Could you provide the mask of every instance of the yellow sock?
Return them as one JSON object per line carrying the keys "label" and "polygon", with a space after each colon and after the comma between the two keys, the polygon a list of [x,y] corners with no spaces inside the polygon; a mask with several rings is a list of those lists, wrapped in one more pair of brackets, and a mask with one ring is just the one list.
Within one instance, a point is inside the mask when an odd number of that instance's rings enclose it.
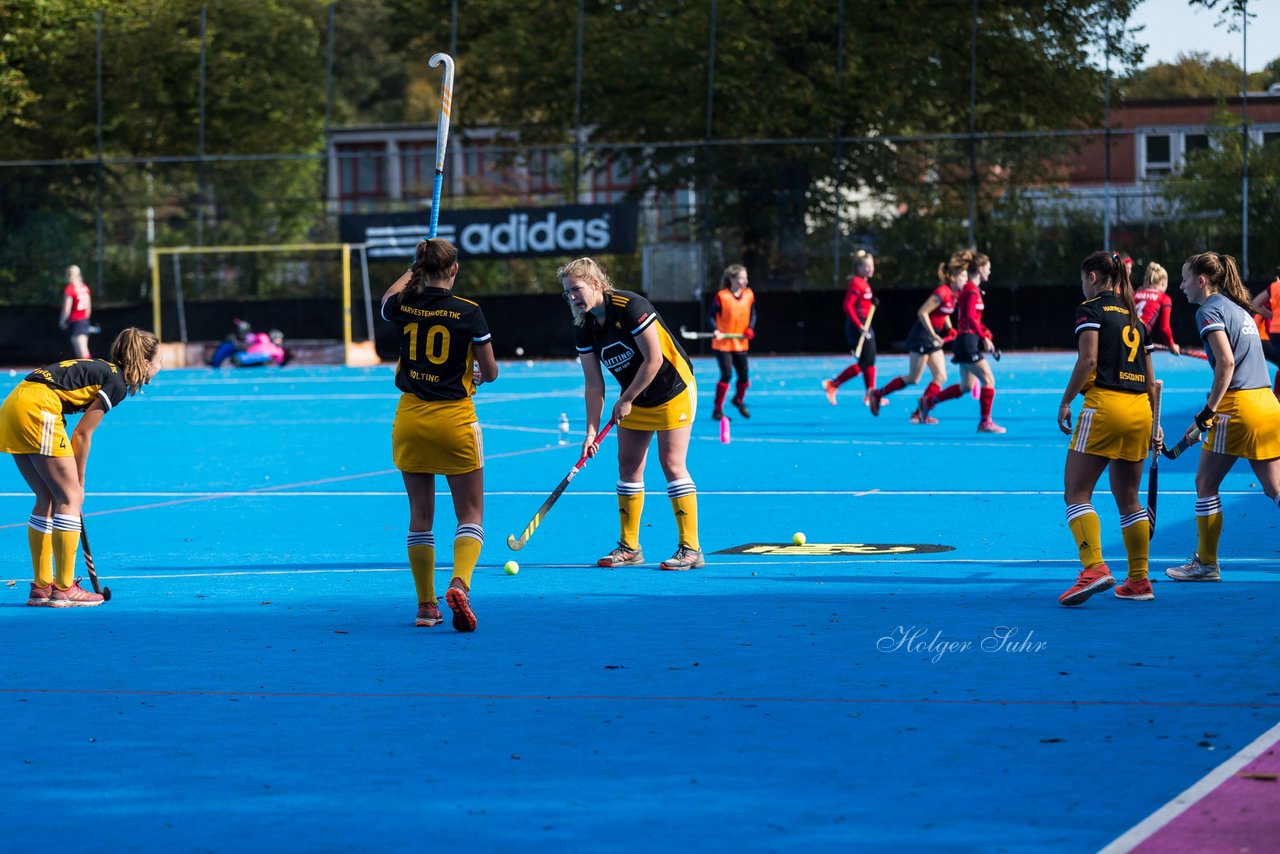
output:
{"label": "yellow sock", "polygon": [[435,604],[437,600],[434,591],[435,547],[433,532],[418,532],[410,531],[407,540],[408,558],[419,602]]}
{"label": "yellow sock", "polygon": [[676,520],[679,543],[696,550],[700,550],[698,531],[698,519],[696,487],[691,477],[668,482],[668,493]]}
{"label": "yellow sock", "polygon": [[620,542],[632,549],[640,549],[639,533],[645,496],[643,482],[625,482],[620,480],[617,484],[617,491],[620,525]]}
{"label": "yellow sock", "polygon": [[33,568],[34,583],[41,587],[46,587],[53,582],[53,552],[52,519],[47,517],[39,517],[32,515],[29,520],[28,536]]}
{"label": "yellow sock", "polygon": [[1100,520],[1091,504],[1074,504],[1067,507],[1068,525],[1076,541],[1080,560],[1084,568],[1088,569],[1102,564],[1101,537]]}
{"label": "yellow sock", "polygon": [[483,543],[484,536],[482,527],[478,524],[464,523],[457,526],[454,542],[454,566],[453,577],[461,580],[466,587],[470,590],[472,574],[478,561]]}
{"label": "yellow sock", "polygon": [[1127,554],[1129,579],[1144,579],[1148,578],[1150,542],[1150,525],[1148,513],[1144,510],[1122,516],[1121,520],[1122,534]]}
{"label": "yellow sock", "polygon": [[1197,498],[1195,511],[1198,536],[1197,556],[1202,564],[1216,564],[1218,560],[1218,548],[1223,522],[1220,497],[1215,495],[1207,498]]}
{"label": "yellow sock", "polygon": [[81,527],[80,519],[75,516],[55,514],[53,518],[52,547],[55,570],[55,584],[60,589],[68,589],[74,584],[76,555],[79,543]]}

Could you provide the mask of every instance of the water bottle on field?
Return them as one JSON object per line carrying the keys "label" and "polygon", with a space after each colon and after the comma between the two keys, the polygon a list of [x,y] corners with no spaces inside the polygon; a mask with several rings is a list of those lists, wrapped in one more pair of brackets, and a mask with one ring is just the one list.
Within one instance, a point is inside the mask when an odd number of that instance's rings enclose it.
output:
{"label": "water bottle on field", "polygon": [[558,442],[561,446],[567,444],[570,426],[567,414],[562,412],[559,417],[558,426]]}

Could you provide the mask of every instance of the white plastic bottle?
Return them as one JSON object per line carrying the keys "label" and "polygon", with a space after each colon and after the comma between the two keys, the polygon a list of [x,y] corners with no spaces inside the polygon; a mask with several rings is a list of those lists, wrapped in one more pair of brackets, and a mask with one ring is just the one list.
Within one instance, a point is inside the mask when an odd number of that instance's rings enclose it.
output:
{"label": "white plastic bottle", "polygon": [[559,437],[558,442],[561,446],[567,444],[570,426],[567,414],[562,412],[559,417],[558,426],[558,433]]}

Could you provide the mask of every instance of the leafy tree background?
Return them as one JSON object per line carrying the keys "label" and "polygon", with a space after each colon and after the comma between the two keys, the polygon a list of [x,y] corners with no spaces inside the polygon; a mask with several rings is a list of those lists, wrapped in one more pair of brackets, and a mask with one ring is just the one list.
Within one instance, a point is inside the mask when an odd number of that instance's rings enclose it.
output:
{"label": "leafy tree background", "polygon": [[[1044,201],[1078,139],[1017,134],[1100,127],[1105,79],[1086,49],[1110,39],[1114,99],[1169,96],[1228,98],[1239,91],[1239,68],[1198,53],[1138,72],[1143,36],[1123,26],[1140,0],[1058,0],[1044,4],[983,0],[979,5],[975,132],[1002,135],[969,143],[971,0],[718,0],[711,115],[707,111],[710,16],[706,0],[585,1],[580,148],[574,149],[576,3],[473,0],[459,6],[455,129],[494,125],[524,146],[554,146],[567,200],[573,198],[572,165],[634,168],[642,181],[634,194],[692,186],[711,201],[686,227],[712,250],[708,280],[723,263],[743,258],[758,288],[842,287],[851,249],[868,245],[882,256],[881,287],[929,285],[938,261],[968,240],[969,181],[976,181],[976,242],[997,260],[997,284],[1069,284],[1079,258],[1102,242],[1098,218]],[[199,0],[0,0],[0,162],[0,270],[0,302],[54,302],[67,262],[93,268],[97,197],[102,192],[106,235],[102,299],[136,302],[147,289],[146,228],[152,211],[158,244],[284,243],[332,239],[336,222],[324,206],[327,4],[314,0],[223,0],[208,4],[204,165],[199,165]],[[449,0],[340,0],[335,7],[333,125],[434,123],[439,78],[425,59],[449,44]],[[1164,188],[1187,214],[1172,222],[1115,232],[1123,249],[1166,261],[1202,248],[1239,246],[1239,133],[1224,125],[1213,145]],[[1252,149],[1250,220],[1258,268],[1274,264],[1260,236],[1274,233],[1276,151]],[[478,271],[489,291],[546,287],[551,262],[508,262]],[[104,167],[96,164],[95,13],[104,21]],[[449,202],[499,206],[525,201],[513,190]],[[1233,21],[1242,0],[1194,0]],[[1278,59],[1249,81],[1259,89],[1280,78]],[[638,258],[614,259],[624,281],[638,280]]]}

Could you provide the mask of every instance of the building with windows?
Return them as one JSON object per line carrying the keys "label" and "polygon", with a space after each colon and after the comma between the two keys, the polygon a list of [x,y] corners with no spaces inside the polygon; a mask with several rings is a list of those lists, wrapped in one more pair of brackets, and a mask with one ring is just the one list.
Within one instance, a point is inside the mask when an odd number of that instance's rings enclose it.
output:
{"label": "building with windows", "polygon": [[[1109,125],[1116,133],[1110,137],[1110,158],[1108,164],[1106,135],[1089,136],[1069,168],[1069,194],[1080,204],[1099,208],[1110,203],[1115,222],[1139,223],[1156,221],[1175,215],[1159,190],[1163,179],[1182,170],[1191,152],[1212,146],[1211,129],[1222,124],[1222,110],[1230,112],[1239,123],[1241,99],[1226,100],[1206,99],[1131,100],[1111,108]],[[1280,87],[1272,87],[1272,91],[1247,93],[1247,113],[1251,147],[1280,144]]]}

